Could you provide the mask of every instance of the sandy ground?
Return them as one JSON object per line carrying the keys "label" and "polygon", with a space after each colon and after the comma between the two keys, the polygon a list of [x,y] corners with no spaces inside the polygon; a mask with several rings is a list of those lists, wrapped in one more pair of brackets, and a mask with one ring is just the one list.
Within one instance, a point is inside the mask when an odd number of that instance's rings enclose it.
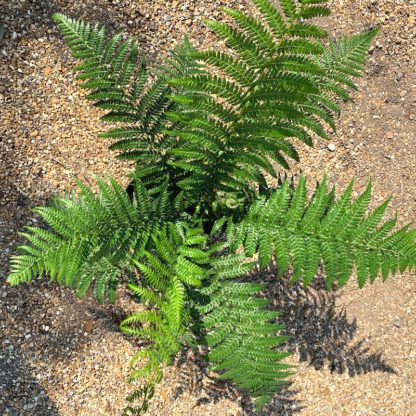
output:
{"label": "sandy ground", "polygon": [[[114,160],[105,143],[95,135],[104,128],[98,120],[100,113],[88,105],[74,80],[73,61],[49,16],[56,11],[108,24],[112,32],[125,31],[138,36],[143,49],[153,62],[187,32],[197,45],[210,46],[216,41],[200,22],[202,17],[221,18],[219,6],[250,8],[249,0],[234,1],[67,0],[2,0],[0,18],[7,28],[0,47],[0,414],[18,416],[63,416],[120,415],[129,386],[126,380],[129,360],[136,346],[117,331],[118,322],[130,303],[122,292],[115,307],[101,307],[90,299],[78,301],[71,292],[44,281],[17,288],[5,286],[9,258],[18,242],[17,232],[25,224],[37,221],[29,209],[47,200],[51,195],[73,189],[72,175],[88,181],[93,174],[112,175],[122,180],[128,167]],[[276,398],[261,415],[336,416],[381,415],[414,416],[416,412],[416,276],[408,274],[358,290],[354,282],[334,295],[316,289],[275,287],[275,302],[284,312],[287,330],[294,338],[288,347],[295,352],[292,361],[299,364],[290,387]],[[333,0],[333,15],[321,22],[333,33],[353,33],[381,23],[382,29],[370,53],[367,72],[352,103],[346,104],[338,125],[338,132],[331,139],[336,151],[329,151],[327,143],[317,142],[313,149],[302,149],[301,166],[293,166],[294,171],[303,170],[311,180],[327,173],[331,182],[341,189],[355,175],[357,193],[363,189],[369,177],[373,178],[376,203],[393,194],[392,210],[397,209],[402,224],[415,218],[416,142],[416,23],[416,2],[396,0]],[[232,388],[209,377],[204,366],[189,353],[168,369],[149,410],[148,415],[237,415],[252,414],[246,399]]]}

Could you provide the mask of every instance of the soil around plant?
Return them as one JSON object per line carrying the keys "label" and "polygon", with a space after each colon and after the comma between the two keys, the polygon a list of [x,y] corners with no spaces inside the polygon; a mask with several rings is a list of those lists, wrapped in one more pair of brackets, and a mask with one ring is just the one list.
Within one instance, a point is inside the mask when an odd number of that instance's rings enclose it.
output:
{"label": "soil around plant", "polygon": [[[117,161],[97,133],[107,128],[99,120],[100,112],[84,99],[74,74],[74,61],[51,19],[53,13],[58,12],[107,25],[111,34],[123,31],[138,37],[142,49],[151,63],[158,62],[164,53],[187,34],[198,47],[223,47],[202,23],[203,18],[222,19],[221,6],[252,10],[250,0],[209,1],[195,0],[13,0],[0,3],[0,23],[4,23],[4,35],[0,42],[0,416],[119,416],[126,405],[125,396],[135,387],[128,384],[129,360],[139,346],[118,331],[119,321],[135,307],[126,292],[120,291],[115,306],[101,306],[91,299],[78,300],[71,291],[44,280],[13,288],[5,284],[10,258],[20,240],[17,233],[26,224],[37,224],[39,220],[30,210],[55,195],[73,190],[73,176],[93,184],[93,175],[112,175],[127,186],[129,166]],[[274,306],[280,310],[292,338],[287,347],[294,353],[289,362],[298,365],[288,387],[260,414],[264,416],[376,416],[416,416],[416,274],[406,274],[375,283],[359,290],[353,280],[343,289],[328,294],[318,284],[309,289],[277,283],[271,273],[267,278]],[[351,103],[344,103],[336,135],[332,133],[330,142],[316,141],[314,148],[301,147],[301,163],[292,165],[293,174],[306,173],[310,187],[326,173],[330,183],[340,190],[355,176],[354,194],[361,192],[372,177],[375,205],[392,195],[391,216],[397,210],[401,225],[414,220],[416,209],[416,63],[416,0],[332,0],[332,16],[319,20],[332,34],[350,34],[380,25],[381,30],[370,51],[366,72]],[[186,350],[165,373],[164,381],[157,387],[147,415],[176,416],[223,416],[252,415],[252,408],[247,397],[209,373],[205,363]]]}

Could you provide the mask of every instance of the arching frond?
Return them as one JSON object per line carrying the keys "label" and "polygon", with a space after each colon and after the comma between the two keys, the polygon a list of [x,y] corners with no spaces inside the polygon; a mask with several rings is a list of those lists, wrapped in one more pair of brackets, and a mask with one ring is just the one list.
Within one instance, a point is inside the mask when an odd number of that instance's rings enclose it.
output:
{"label": "arching frond", "polygon": [[104,122],[125,124],[100,134],[100,137],[112,140],[110,149],[119,152],[118,158],[137,162],[137,174],[145,184],[154,187],[168,173],[173,183],[177,172],[168,165],[169,158],[165,152],[169,149],[176,147],[176,141],[164,133],[165,129],[179,126],[167,118],[167,113],[175,110],[176,104],[168,97],[174,92],[166,82],[167,78],[189,75],[199,72],[198,65],[188,55],[196,50],[187,39],[173,49],[157,69],[155,74],[151,76],[144,58],[139,53],[137,41],[132,38],[125,38],[125,34],[118,34],[110,40],[106,39],[105,28],[91,25],[82,21],[72,19],[58,13],[53,16],[73,53],[74,57],[83,61],[75,68],[79,72],[78,79],[85,80],[81,87],[92,91],[86,98],[94,102],[95,106],[110,111],[101,118]]}
{"label": "arching frond", "polygon": [[335,283],[341,286],[345,284],[355,269],[360,288],[368,281],[372,282],[380,273],[385,280],[389,274],[416,268],[416,230],[406,226],[392,233],[396,219],[381,223],[383,216],[388,204],[388,200],[367,215],[367,209],[371,200],[371,181],[366,189],[355,201],[351,201],[353,181],[346,189],[338,200],[334,200],[334,192],[327,189],[326,178],[317,186],[315,193],[311,199],[307,200],[306,181],[302,176],[296,188],[292,188],[287,180],[283,182],[282,187],[270,192],[269,196],[260,199],[252,205],[246,217],[237,225],[234,235],[233,248],[237,249],[242,245],[248,258],[258,252],[261,266],[266,267],[274,258],[280,275],[293,266],[293,280],[301,279],[304,284],[309,284],[316,274],[322,261],[328,289]]}
{"label": "arching frond", "polygon": [[198,193],[203,189],[209,189],[212,195],[222,191],[239,192],[241,196],[247,195],[247,183],[264,186],[264,173],[275,176],[276,164],[289,169],[288,159],[298,160],[298,154],[292,142],[299,140],[311,146],[313,136],[328,139],[328,128],[335,130],[335,118],[340,110],[336,99],[349,99],[349,90],[355,88],[353,78],[362,74],[365,54],[377,30],[333,41],[327,46],[320,40],[328,34],[322,29],[306,21],[310,18],[329,15],[329,10],[325,5],[326,1],[306,1],[280,0],[281,12],[267,0],[254,0],[255,5],[265,22],[240,11],[224,9],[233,23],[205,22],[229,47],[226,52],[214,51],[197,52],[191,55],[205,65],[205,73],[177,78],[169,81],[170,85],[183,88],[185,93],[176,95],[173,100],[181,104],[171,116],[173,120],[183,120],[183,129],[173,132],[184,144],[186,152],[175,153],[177,157],[172,164],[184,170],[187,178],[178,184],[188,192]]}
{"label": "arching frond", "polygon": [[30,243],[19,247],[19,254],[12,259],[12,269],[7,281],[13,285],[31,281],[33,277],[46,275],[60,283],[74,288],[81,297],[85,295],[91,284],[95,284],[94,295],[101,302],[107,297],[114,302],[117,283],[122,272],[129,269],[133,260],[140,257],[148,244],[149,237],[169,220],[177,217],[176,210],[166,196],[166,188],[157,194],[146,189],[136,177],[133,200],[129,199],[127,192],[115,181],[110,178],[108,182],[98,179],[99,194],[95,195],[85,184],[78,182],[79,193],[57,199],[49,206],[38,208],[33,210],[40,215],[49,228],[27,227],[27,231],[22,234]]}
{"label": "arching frond", "polygon": [[[190,310],[191,306],[189,293],[191,289],[201,286],[203,280],[207,277],[210,254],[205,248],[207,237],[200,227],[190,227],[185,223],[169,223],[166,227],[152,235],[153,244],[151,251],[145,251],[143,261],[137,261],[136,264],[141,273],[138,281],[129,285],[130,290],[147,306],[148,310],[138,312],[131,315],[122,322],[120,327],[123,332],[140,340],[146,340],[150,342],[149,346],[140,350],[132,359],[133,371],[130,380],[135,380],[145,377],[148,384],[158,382],[161,376],[161,365],[169,363],[172,358],[181,348],[190,325]],[[140,365],[137,369],[136,363]]]}
{"label": "arching frond", "polygon": [[277,349],[286,341],[286,337],[279,335],[283,327],[275,322],[279,313],[266,309],[268,301],[257,297],[265,286],[261,284],[239,283],[229,280],[234,277],[238,277],[253,268],[253,263],[244,263],[244,255],[225,257],[213,262],[213,273],[215,277],[206,282],[199,292],[201,302],[196,306],[202,316],[202,323],[204,330],[203,342],[209,347],[208,359],[212,364],[211,368],[221,374],[221,378],[231,380],[237,384],[239,388],[248,392],[255,400],[257,409],[262,409],[272,396],[286,384],[285,379],[288,375],[290,366],[281,361],[290,354]]}

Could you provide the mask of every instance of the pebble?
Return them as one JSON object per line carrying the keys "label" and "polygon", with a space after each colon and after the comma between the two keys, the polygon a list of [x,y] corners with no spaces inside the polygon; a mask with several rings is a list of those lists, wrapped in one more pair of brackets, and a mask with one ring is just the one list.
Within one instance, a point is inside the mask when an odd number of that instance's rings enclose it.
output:
{"label": "pebble", "polygon": [[396,79],[399,83],[404,77],[404,73],[402,72],[398,72],[396,75]]}
{"label": "pebble", "polygon": [[385,138],[388,139],[393,139],[394,135],[395,134],[391,131],[387,131],[385,134]]}
{"label": "pebble", "polygon": [[336,145],[332,143],[331,143],[327,145],[328,150],[332,152],[334,152],[336,149]]}
{"label": "pebble", "polygon": [[91,334],[93,332],[94,326],[94,321],[90,319],[91,320],[88,320],[85,324],[85,330],[86,334]]}

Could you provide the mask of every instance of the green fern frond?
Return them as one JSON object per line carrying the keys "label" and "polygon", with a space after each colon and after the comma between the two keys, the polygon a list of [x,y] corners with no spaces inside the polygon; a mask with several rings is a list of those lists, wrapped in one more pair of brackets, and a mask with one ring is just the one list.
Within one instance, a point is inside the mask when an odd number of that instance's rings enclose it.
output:
{"label": "green fern frond", "polygon": [[192,228],[185,223],[169,223],[162,229],[152,234],[153,243],[151,251],[145,252],[144,262],[135,262],[142,274],[136,284],[129,284],[129,289],[152,309],[132,314],[122,322],[120,327],[122,332],[140,339],[147,339],[151,344],[137,353],[132,361],[133,367],[141,359],[146,358],[146,363],[133,371],[130,380],[136,380],[145,376],[148,383],[155,383],[161,376],[161,366],[170,362],[173,356],[181,349],[184,342],[185,333],[189,330],[190,322],[190,289],[202,286],[202,281],[207,277],[210,254],[205,248],[207,238],[201,228],[197,227]]}
{"label": "green fern frond", "polygon": [[124,39],[124,34],[119,34],[107,42],[104,27],[92,26],[87,23],[69,18],[58,13],[53,16],[75,57],[83,61],[75,69],[80,72],[78,79],[85,80],[81,87],[92,91],[86,98],[95,102],[95,106],[109,111],[101,120],[112,123],[127,123],[122,127],[117,127],[99,135],[101,137],[116,140],[109,148],[119,152],[119,158],[136,161],[138,174],[143,182],[152,187],[159,183],[166,174],[170,174],[172,183],[177,174],[167,162],[166,150],[177,146],[173,138],[163,133],[167,128],[176,128],[177,124],[167,118],[167,113],[173,111],[177,106],[169,97],[174,90],[166,83],[166,78],[191,75],[199,72],[198,65],[189,56],[195,50],[187,39],[173,50],[156,71],[156,77],[150,77],[145,60],[139,54],[137,42],[132,38]]}
{"label": "green fern frond", "polygon": [[326,178],[318,185],[313,197],[307,202],[306,195],[306,179],[301,177],[295,190],[289,186],[288,181],[284,181],[281,188],[270,192],[268,197],[261,198],[251,206],[246,216],[233,233],[233,248],[238,249],[242,244],[247,256],[251,257],[258,251],[260,265],[266,268],[274,258],[280,275],[289,270],[293,265],[293,280],[303,279],[304,284],[309,284],[315,276],[322,260],[328,289],[335,283],[341,286],[346,283],[355,268],[360,288],[369,280],[372,282],[378,274],[382,273],[384,280],[391,273],[414,269],[416,265],[416,230],[406,226],[389,235],[396,223],[395,219],[379,225],[389,201],[385,202],[370,213],[366,214],[371,198],[371,181],[366,189],[355,201],[351,201],[353,181],[337,201],[333,201],[333,192],[327,191]]}
{"label": "green fern frond", "polygon": [[[209,348],[208,358],[214,371],[220,372],[222,378],[231,380],[236,383],[239,388],[248,392],[255,400],[257,410],[261,409],[271,398],[278,391],[286,384],[285,379],[288,375],[290,366],[282,362],[289,354],[276,349],[286,341],[286,337],[277,335],[283,327],[276,323],[277,313],[266,309],[267,302],[257,297],[265,285],[229,281],[230,278],[240,276],[251,269],[254,263],[249,264],[245,270],[241,270],[241,258],[233,256],[223,258],[214,265],[214,272],[215,277],[206,282],[199,292],[202,299],[207,299],[206,304],[200,304],[196,307],[202,315],[202,322],[205,333],[203,342],[207,344]],[[230,269],[234,269],[234,273],[230,273]]]}
{"label": "green fern frond", "polygon": [[335,40],[330,40],[329,46],[325,49],[323,54],[319,57],[315,59],[325,71],[325,78],[321,80],[323,88],[331,93],[335,93],[344,99],[349,99],[349,95],[345,92],[349,89],[356,89],[353,78],[360,77],[365,68],[365,55],[370,46],[372,41],[379,31],[378,27],[369,31],[355,35],[341,37]]}
{"label": "green fern frond", "polygon": [[107,182],[97,178],[100,193],[96,195],[85,184],[78,182],[79,194],[56,199],[50,206],[35,209],[51,230],[34,227],[27,227],[27,232],[21,234],[29,241],[30,245],[23,245],[18,249],[20,253],[11,260],[12,269],[7,281],[13,285],[31,281],[33,277],[45,274],[52,279],[75,289],[80,297],[84,296],[93,282],[95,286],[94,295],[100,303],[107,297],[110,301],[114,301],[117,281],[123,271],[134,258],[140,257],[149,240],[149,236],[158,229],[167,221],[176,217],[176,210],[167,199],[166,190],[152,195],[136,177],[134,197],[131,201],[126,191],[112,179]]}
{"label": "green fern frond", "polygon": [[222,191],[238,193],[242,196],[251,195],[246,183],[264,186],[264,173],[275,176],[276,164],[289,169],[287,158],[298,160],[298,154],[291,141],[296,138],[311,146],[314,135],[328,140],[328,127],[335,131],[335,117],[341,111],[336,99],[349,99],[349,90],[356,88],[352,79],[362,73],[365,54],[376,31],[330,42],[328,48],[319,40],[326,36],[326,32],[318,27],[303,21],[318,16],[325,16],[330,13],[324,1],[311,1],[297,2],[290,0],[279,1],[284,15],[267,0],[255,0],[258,11],[267,23],[239,11],[223,9],[234,20],[231,24],[212,21],[205,22],[230,48],[227,52],[209,51],[193,53],[191,57],[205,64],[205,73],[168,80],[170,85],[185,88],[185,93],[173,95],[172,100],[180,104],[180,114],[176,111],[168,113],[172,120],[181,120],[184,124],[183,128],[174,132],[184,145],[173,152],[177,157],[172,165],[183,170],[186,178],[177,184],[189,193],[196,193],[202,189],[209,189],[212,193],[201,198],[211,200]]}

